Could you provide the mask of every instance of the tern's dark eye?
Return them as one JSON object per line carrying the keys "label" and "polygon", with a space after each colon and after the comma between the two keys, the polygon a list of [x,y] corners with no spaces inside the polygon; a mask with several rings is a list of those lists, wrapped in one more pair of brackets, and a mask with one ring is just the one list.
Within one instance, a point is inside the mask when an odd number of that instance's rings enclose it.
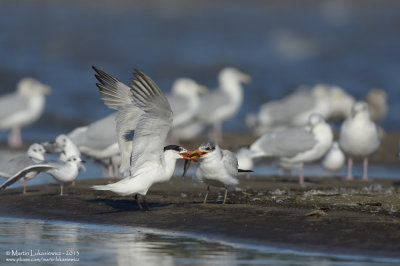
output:
{"label": "tern's dark eye", "polygon": [[35,152],[38,150],[34,149],[32,150]]}

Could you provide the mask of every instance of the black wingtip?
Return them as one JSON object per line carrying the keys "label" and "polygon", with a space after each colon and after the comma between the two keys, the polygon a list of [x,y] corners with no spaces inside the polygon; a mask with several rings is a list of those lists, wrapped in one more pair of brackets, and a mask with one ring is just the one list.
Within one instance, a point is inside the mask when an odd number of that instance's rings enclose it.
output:
{"label": "black wingtip", "polygon": [[251,170],[248,170],[238,169],[238,172],[255,172]]}

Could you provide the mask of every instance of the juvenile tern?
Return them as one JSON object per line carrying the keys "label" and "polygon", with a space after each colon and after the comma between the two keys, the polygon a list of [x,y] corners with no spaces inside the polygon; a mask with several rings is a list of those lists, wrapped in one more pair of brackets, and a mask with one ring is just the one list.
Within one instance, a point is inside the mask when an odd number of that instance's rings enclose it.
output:
{"label": "juvenile tern", "polygon": [[0,99],[0,130],[10,130],[8,138],[8,145],[14,148],[21,147],[23,143],[21,136],[21,127],[29,125],[37,120],[41,115],[44,109],[45,103],[45,99],[44,95],[50,93],[50,87],[45,85],[34,79],[30,78],[23,78],[17,85],[16,92],[1,96]]}
{"label": "juvenile tern", "polygon": [[63,190],[64,184],[72,183],[77,177],[82,163],[83,162],[80,157],[76,156],[72,156],[65,161],[55,161],[57,162],[50,161],[46,161],[32,164],[22,169],[15,174],[0,186],[0,190],[2,190],[16,182],[23,177],[28,175],[31,173],[37,173],[44,172],[50,174],[55,180],[59,182],[60,186],[60,196],[64,195],[63,194]]}
{"label": "juvenile tern", "polygon": [[199,165],[196,171],[196,176],[198,180],[206,184],[207,184],[207,191],[202,204],[206,204],[210,186],[223,187],[225,190],[223,204],[225,204],[227,196],[228,188],[238,185],[238,172],[253,172],[250,170],[246,170],[238,169],[238,162],[235,154],[228,150],[222,149],[215,143],[208,141],[200,145],[198,149],[191,152],[186,156],[194,160],[199,160]]}
{"label": "juvenile tern", "polygon": [[225,68],[220,71],[218,78],[219,82],[219,88],[208,93],[201,97],[201,104],[202,108],[199,109],[198,118],[202,121],[214,127],[214,140],[219,144],[222,140],[222,123],[231,118],[238,112],[242,104],[243,98],[243,89],[241,83],[247,83],[251,81],[250,77],[234,68]]}
{"label": "juvenile tern", "polygon": [[[93,186],[92,188],[98,190],[108,190],[121,195],[141,195],[146,206],[145,197],[150,187],[155,183],[168,181],[172,177],[177,159],[184,158],[187,150],[182,147],[175,145],[164,146],[173,122],[173,114],[169,103],[164,94],[152,79],[139,70],[135,70],[133,74],[135,78],[129,86],[125,85],[100,69],[93,67],[96,72],[96,77],[101,84],[97,84],[103,100],[108,107],[118,110],[117,119],[117,127],[118,137],[124,141],[120,143],[120,150],[131,150],[130,161],[125,178],[118,182],[112,184]],[[139,120],[135,129],[131,147],[126,148],[124,145],[130,145],[130,142],[125,142],[127,135],[131,134],[132,128],[132,119],[138,114],[138,110],[141,112]],[[141,206],[137,200],[139,207]]]}
{"label": "juvenile tern", "polygon": [[330,126],[327,124],[322,116],[317,114],[312,114],[309,118],[309,122],[307,127],[297,128],[290,128],[280,131],[263,135],[250,146],[250,149],[253,153],[253,158],[258,157],[278,157],[284,165],[300,165],[299,178],[299,183],[304,186],[303,165],[304,163],[311,162],[318,160],[328,151],[331,146],[333,139],[333,134]]}
{"label": "juvenile tern", "polygon": [[[34,143],[28,148],[27,153],[16,157],[6,162],[3,162],[0,166],[0,177],[10,178],[23,169],[33,164],[43,162],[45,159],[44,155],[46,151],[43,146],[37,143]],[[24,182],[23,194],[26,194],[26,182],[34,177],[40,172],[36,171],[32,171],[24,175],[19,178]]]}
{"label": "juvenile tern", "polygon": [[347,180],[353,180],[352,169],[354,156],[364,157],[363,168],[363,180],[368,180],[368,156],[377,151],[380,145],[380,141],[377,126],[370,118],[369,108],[367,103],[360,101],[355,103],[352,109],[352,115],[345,120],[341,127],[339,139],[339,143],[341,148],[348,157],[348,171]]}

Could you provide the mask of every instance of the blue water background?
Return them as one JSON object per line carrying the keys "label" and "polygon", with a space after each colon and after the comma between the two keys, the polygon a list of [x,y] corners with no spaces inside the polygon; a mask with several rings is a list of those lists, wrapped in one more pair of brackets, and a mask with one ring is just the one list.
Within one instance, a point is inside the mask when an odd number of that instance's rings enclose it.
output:
{"label": "blue water background", "polygon": [[[400,1],[390,1],[225,1],[119,1],[0,1],[0,95],[12,91],[19,78],[32,76],[53,87],[53,92],[48,98],[45,113],[39,122],[24,130],[24,138],[35,140],[53,139],[57,134],[68,132],[75,127],[100,118],[111,112],[101,101],[95,85],[96,81],[91,66],[95,65],[114,75],[124,82],[128,82],[134,68],[141,69],[152,77],[165,92],[169,91],[174,80],[179,77],[189,77],[211,88],[217,87],[217,72],[226,65],[237,67],[253,77],[253,82],[245,86],[244,104],[236,117],[224,125],[227,130],[247,132],[243,119],[247,113],[256,111],[262,103],[284,96],[301,84],[313,85],[320,82],[336,84],[341,86],[358,99],[364,98],[369,88],[380,87],[389,93],[390,111],[382,126],[389,131],[400,130],[400,121],[397,116],[400,110]],[[5,140],[4,131],[0,139]]]}

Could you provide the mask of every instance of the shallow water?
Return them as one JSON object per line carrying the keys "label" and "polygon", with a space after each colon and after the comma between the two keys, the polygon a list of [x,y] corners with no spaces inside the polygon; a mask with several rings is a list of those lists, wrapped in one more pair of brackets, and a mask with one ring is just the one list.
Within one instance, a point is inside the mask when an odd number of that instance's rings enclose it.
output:
{"label": "shallow water", "polygon": [[17,261],[28,265],[37,264],[58,264],[63,260],[69,264],[82,265],[99,265],[99,260],[101,265],[394,265],[400,263],[400,259],[378,258],[371,258],[360,256],[343,256],[335,254],[329,254],[302,252],[286,249],[232,243],[197,235],[187,235],[148,229],[119,226],[111,226],[66,222],[43,221],[30,219],[4,218],[0,216],[0,255],[2,265],[8,264],[15,265]]}

